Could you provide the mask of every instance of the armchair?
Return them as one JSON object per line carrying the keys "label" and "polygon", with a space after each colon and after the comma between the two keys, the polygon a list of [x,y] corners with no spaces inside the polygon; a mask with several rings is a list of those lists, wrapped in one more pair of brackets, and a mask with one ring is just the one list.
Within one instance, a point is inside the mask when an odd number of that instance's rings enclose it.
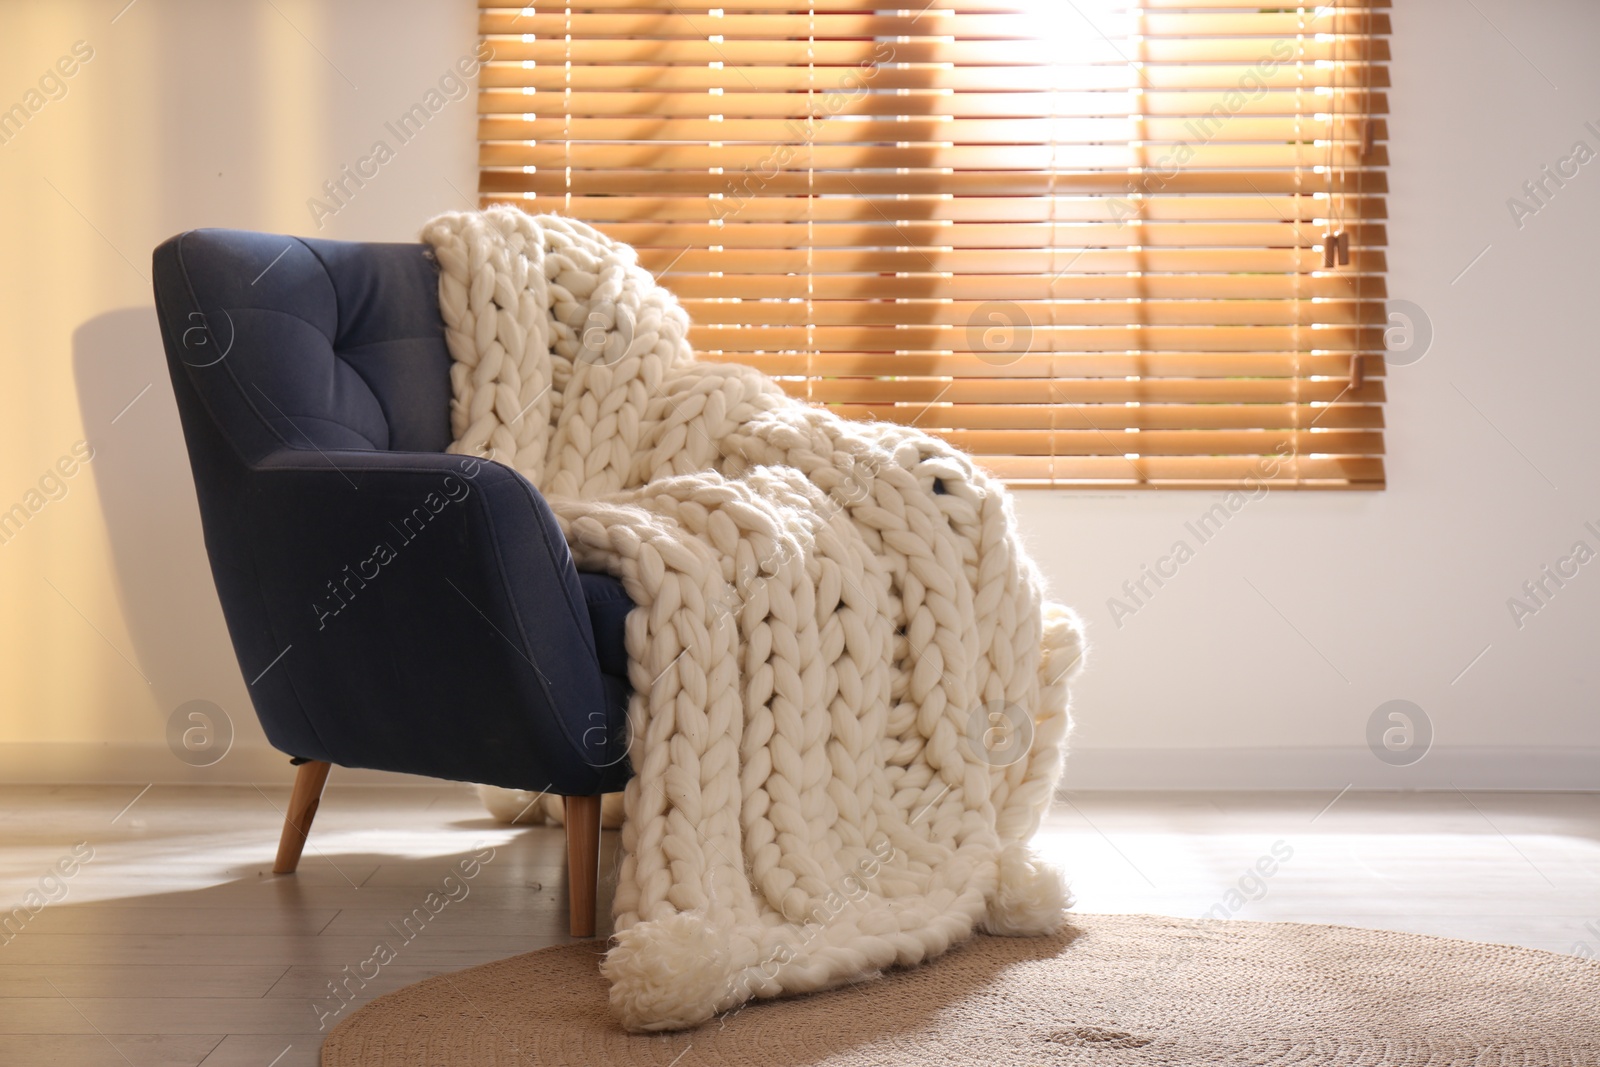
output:
{"label": "armchair", "polygon": [[155,250],[153,282],[159,321],[197,492],[207,551],[233,646],[266,737],[299,766],[274,870],[295,870],[331,765],[366,767],[554,793],[566,798],[571,933],[593,937],[601,796],[627,780],[625,615],[632,605],[614,578],[578,573],[553,517],[537,490],[512,468],[449,453],[450,362],[438,309],[436,269],[422,245],[337,242],[228,230],[195,230],[168,240]]}

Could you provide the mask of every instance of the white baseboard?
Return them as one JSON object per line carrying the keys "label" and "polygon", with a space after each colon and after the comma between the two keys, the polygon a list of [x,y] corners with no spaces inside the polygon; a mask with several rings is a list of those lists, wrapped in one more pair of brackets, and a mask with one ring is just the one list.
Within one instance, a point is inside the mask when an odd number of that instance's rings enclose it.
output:
{"label": "white baseboard", "polygon": [[1403,768],[1382,763],[1364,746],[1327,746],[1323,747],[1230,748],[1082,748],[1070,750],[1062,786],[1063,790],[1309,790],[1372,789],[1540,791],[1600,791],[1600,748],[1541,746],[1435,746],[1420,761]]}
{"label": "white baseboard", "polygon": [[[1411,767],[1388,767],[1362,746],[1286,748],[1072,748],[1062,785],[1065,790],[1229,790],[1450,789],[1526,791],[1600,791],[1600,747],[1541,747],[1437,746]],[[0,743],[0,782],[19,784],[215,784],[288,783],[294,775],[286,756],[265,746],[237,747],[212,767],[194,768],[177,759],[162,743]],[[333,780],[339,784],[426,785],[436,780],[381,771],[341,768]]]}
{"label": "white baseboard", "polygon": [[[285,754],[266,746],[234,747],[218,763],[202,768],[193,767],[176,758],[163,743],[0,742],[0,781],[9,784],[168,784],[179,783],[221,785],[292,783],[295,771]],[[437,785],[436,779],[373,770],[340,768],[330,782],[343,785]]]}

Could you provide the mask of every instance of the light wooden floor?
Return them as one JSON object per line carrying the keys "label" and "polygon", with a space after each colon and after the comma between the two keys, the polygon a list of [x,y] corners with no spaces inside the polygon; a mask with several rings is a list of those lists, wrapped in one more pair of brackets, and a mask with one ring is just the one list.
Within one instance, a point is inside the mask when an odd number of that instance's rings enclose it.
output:
{"label": "light wooden floor", "polygon": [[[379,940],[399,944],[398,956],[359,991],[356,1003],[423,977],[565,941],[562,834],[551,828],[506,828],[489,821],[465,787],[339,788],[336,771],[298,876],[269,874],[288,784],[263,788],[0,787],[0,910],[15,907],[31,889],[57,896],[0,947],[0,1065],[282,1067],[317,1063],[319,1003],[330,1011],[329,983],[358,971]],[[1310,793],[1078,794],[1056,807],[1039,842],[1071,872],[1080,910],[1200,915],[1220,904],[1237,919],[1348,923],[1600,955],[1600,795],[1349,793],[1339,797]],[[455,897],[406,942],[390,926],[424,904],[430,891]],[[94,857],[63,884],[46,879],[47,872],[82,841]],[[495,853],[470,881],[444,881],[479,841]],[[601,878],[615,871],[615,835],[608,833]]]}

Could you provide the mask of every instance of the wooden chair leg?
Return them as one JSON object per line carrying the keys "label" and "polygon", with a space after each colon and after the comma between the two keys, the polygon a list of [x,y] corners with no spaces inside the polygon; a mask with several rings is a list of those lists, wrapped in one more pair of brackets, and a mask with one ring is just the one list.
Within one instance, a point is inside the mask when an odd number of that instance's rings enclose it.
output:
{"label": "wooden chair leg", "polygon": [[313,821],[320,804],[320,799],[331,768],[330,762],[309,761],[299,765],[273,869],[275,874],[291,874],[296,870]]}
{"label": "wooden chair leg", "polygon": [[569,926],[571,937],[591,938],[595,935],[602,796],[564,796],[564,819],[568,854]]}

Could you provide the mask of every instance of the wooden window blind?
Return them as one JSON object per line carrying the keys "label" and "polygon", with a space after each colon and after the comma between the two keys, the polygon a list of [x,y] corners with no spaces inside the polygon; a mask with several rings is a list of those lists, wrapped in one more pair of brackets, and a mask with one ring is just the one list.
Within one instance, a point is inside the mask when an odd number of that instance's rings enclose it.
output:
{"label": "wooden window blind", "polygon": [[842,0],[583,0],[512,8],[481,0],[481,31],[494,50],[480,83],[480,198],[579,218],[638,248],[642,263],[680,296],[696,324],[690,339],[702,358],[748,363],[781,378],[787,390],[851,417],[905,422],[942,434],[1017,486],[1381,488],[1384,296],[1387,0],[1348,0],[1318,8],[1264,8],[1258,0],[1130,4],[1061,0],[933,0],[929,7],[881,8]]}

